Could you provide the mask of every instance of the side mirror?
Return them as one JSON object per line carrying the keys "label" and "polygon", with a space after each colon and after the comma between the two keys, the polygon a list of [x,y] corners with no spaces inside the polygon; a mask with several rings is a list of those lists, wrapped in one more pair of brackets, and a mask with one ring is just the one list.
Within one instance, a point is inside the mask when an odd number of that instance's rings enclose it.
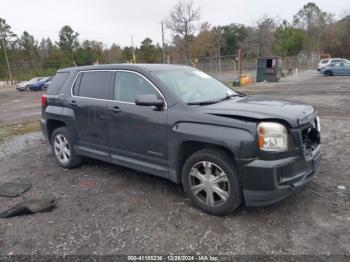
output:
{"label": "side mirror", "polygon": [[160,108],[164,107],[164,102],[163,100],[158,98],[155,94],[144,94],[140,95],[137,95],[136,99],[135,100],[135,104],[141,106],[154,106],[158,108]]}

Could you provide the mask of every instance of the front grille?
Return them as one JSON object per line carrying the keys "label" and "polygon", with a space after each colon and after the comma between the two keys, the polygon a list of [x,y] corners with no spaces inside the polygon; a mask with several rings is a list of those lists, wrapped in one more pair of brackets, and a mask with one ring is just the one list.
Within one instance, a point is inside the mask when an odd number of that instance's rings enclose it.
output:
{"label": "front grille", "polygon": [[317,148],[320,144],[320,140],[319,123],[316,117],[314,120],[307,124],[302,127],[301,131],[302,145],[303,143],[304,152],[305,156],[311,156],[312,154]]}

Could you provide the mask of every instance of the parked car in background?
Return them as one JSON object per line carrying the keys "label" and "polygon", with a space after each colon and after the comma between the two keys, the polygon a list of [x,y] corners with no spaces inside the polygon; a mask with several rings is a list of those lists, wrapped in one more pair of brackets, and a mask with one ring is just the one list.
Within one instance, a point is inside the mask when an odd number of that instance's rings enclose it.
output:
{"label": "parked car in background", "polygon": [[336,62],[338,63],[334,63],[330,64],[322,69],[321,72],[327,76],[331,76],[350,75],[350,62]]}
{"label": "parked car in background", "polygon": [[42,77],[36,77],[29,80],[30,81],[25,81],[21,82],[16,85],[16,89],[19,91],[27,91],[30,85],[35,83],[42,79]]}
{"label": "parked car in background", "polygon": [[323,59],[318,63],[317,67],[317,71],[320,71],[327,66],[333,63],[344,62],[350,63],[350,61],[346,59],[340,58],[330,58],[328,59]]}
{"label": "parked car in background", "polygon": [[50,82],[52,79],[52,77],[44,77],[42,78],[38,81],[29,85],[29,90],[34,91],[40,91],[45,89],[44,87],[46,83]]}
{"label": "parked car in background", "polygon": [[58,71],[47,91],[42,97],[42,112],[41,125],[44,136],[48,139],[57,163],[64,168],[74,168],[82,163],[82,156],[95,158],[166,178],[182,185],[186,194],[196,206],[209,213],[216,215],[225,215],[230,213],[243,203],[249,206],[267,205],[279,201],[309,182],[319,172],[320,162],[320,122],[315,108],[309,105],[265,98],[250,97],[235,91],[203,72],[189,66],[148,64],[132,65],[105,65],[69,68]]}
{"label": "parked car in background", "polygon": [[43,90],[47,90],[47,89],[51,83],[52,82],[52,78],[54,77],[50,77],[50,81],[49,79],[45,84],[44,82],[43,89]]}

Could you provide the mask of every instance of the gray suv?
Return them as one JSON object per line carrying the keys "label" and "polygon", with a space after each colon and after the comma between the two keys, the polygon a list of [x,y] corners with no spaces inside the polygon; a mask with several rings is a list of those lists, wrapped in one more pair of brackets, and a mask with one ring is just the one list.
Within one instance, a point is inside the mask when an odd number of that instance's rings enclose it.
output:
{"label": "gray suv", "polygon": [[259,206],[273,203],[282,199],[291,194],[293,190],[305,184],[319,171],[320,161],[320,142],[319,121],[314,107],[307,105],[269,99],[250,97],[235,91],[206,74],[194,68],[186,66],[155,64],[103,65],[62,69],[58,71],[42,100],[42,115],[41,124],[43,133],[49,140],[56,162],[64,168],[74,168],[82,163],[82,157],[91,157],[166,178],[183,186],[185,192],[195,205],[206,212],[216,215],[225,215],[230,213],[243,203],[248,206]]}

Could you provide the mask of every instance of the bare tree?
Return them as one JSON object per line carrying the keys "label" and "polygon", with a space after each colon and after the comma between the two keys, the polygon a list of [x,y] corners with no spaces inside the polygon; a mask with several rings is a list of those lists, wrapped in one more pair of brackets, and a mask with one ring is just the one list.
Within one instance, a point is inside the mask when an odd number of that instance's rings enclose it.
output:
{"label": "bare tree", "polygon": [[178,0],[175,6],[171,9],[169,17],[165,22],[166,27],[171,30],[174,34],[182,39],[185,53],[185,58],[188,62],[190,51],[190,47],[193,36],[196,31],[199,27],[194,23],[200,20],[200,7],[195,8],[192,0]]}
{"label": "bare tree", "polygon": [[265,57],[266,56],[270,56],[271,54],[272,47],[274,42],[274,32],[276,28],[277,23],[273,18],[265,16],[263,16],[257,23],[256,32],[257,30],[257,37],[259,48],[259,56]]}

